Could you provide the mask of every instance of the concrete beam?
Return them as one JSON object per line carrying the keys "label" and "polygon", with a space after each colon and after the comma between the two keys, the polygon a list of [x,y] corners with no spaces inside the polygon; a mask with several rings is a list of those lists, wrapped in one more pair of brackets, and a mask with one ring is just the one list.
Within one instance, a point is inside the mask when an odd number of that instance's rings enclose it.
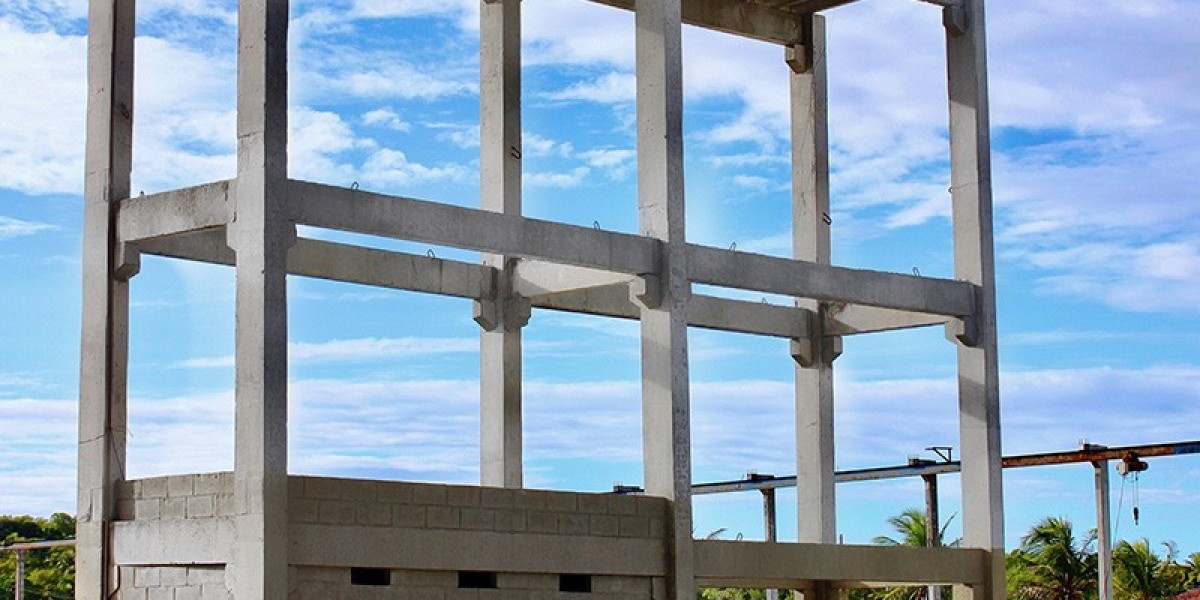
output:
{"label": "concrete beam", "polygon": [[824,318],[824,334],[829,335],[851,335],[880,332],[945,324],[949,319],[948,317],[923,313],[897,310],[850,304],[830,303],[825,305]]}
{"label": "concrete beam", "polygon": [[196,564],[225,564],[232,560],[235,541],[234,522],[229,518],[191,518],[115,522],[112,533],[114,557],[116,564],[127,566],[189,565]]}
{"label": "concrete beam", "polygon": [[906,584],[976,584],[986,581],[985,562],[986,553],[975,549],[868,546],[830,544],[776,543],[697,540],[695,546],[697,579],[706,586],[765,588],[808,588],[812,582],[866,582]]}
{"label": "concrete beam", "polygon": [[117,241],[122,242],[132,242],[227,225],[234,217],[233,181],[225,180],[192,187],[121,200],[117,205]]}
{"label": "concrete beam", "polygon": [[783,0],[782,4],[784,4],[789,11],[800,14],[810,15],[817,12],[850,4],[858,0]]}
{"label": "concrete beam", "polygon": [[515,264],[513,290],[518,295],[529,298],[583,289],[626,284],[637,276],[590,268],[559,264],[540,260],[522,259]]}
{"label": "concrete beam", "polygon": [[107,531],[116,512],[116,484],[125,478],[127,431],[128,281],[117,277],[114,222],[116,200],[130,195],[134,93],[135,2],[131,0],[91,1],[88,15],[87,102],[82,269],[82,296],[80,358],[75,583],[78,598],[108,598],[117,588],[110,575],[112,563]]}
{"label": "concrete beam", "polygon": [[[798,32],[795,15],[763,3],[745,1],[715,0],[682,0],[682,21],[686,24],[719,31],[767,42],[787,45],[797,41]],[[593,0],[599,3],[628,10],[634,10],[634,0]]]}
{"label": "concrete beam", "polygon": [[839,267],[711,247],[689,244],[689,275],[693,282],[815,299],[951,316],[973,315],[975,287],[967,282]]}
{"label": "concrete beam", "polygon": [[649,238],[444,204],[301,181],[292,181],[290,185],[291,215],[296,223],[326,228],[436,244],[521,257],[540,258],[556,262],[632,274],[654,273],[658,271],[660,241]]}

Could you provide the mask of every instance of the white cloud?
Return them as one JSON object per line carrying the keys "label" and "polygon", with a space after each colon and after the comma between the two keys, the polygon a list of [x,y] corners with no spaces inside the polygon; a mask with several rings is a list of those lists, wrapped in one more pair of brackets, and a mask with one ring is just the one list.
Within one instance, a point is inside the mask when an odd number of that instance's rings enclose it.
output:
{"label": "white cloud", "polygon": [[569,142],[559,142],[552,139],[528,132],[522,133],[522,143],[523,153],[532,156],[557,156],[567,158],[573,154],[573,145]]}
{"label": "white cloud", "polygon": [[467,149],[478,148],[480,145],[480,127],[477,125],[471,125],[451,123],[426,123],[425,127],[438,131],[437,136],[438,140],[446,141],[460,148]]}
{"label": "white cloud", "polygon": [[32,235],[53,228],[50,224],[22,220],[6,216],[0,215],[0,240],[4,240],[24,236]]}
{"label": "white cloud", "polygon": [[579,153],[579,157],[584,159],[592,167],[605,172],[610,179],[619,181],[627,178],[633,170],[636,157],[636,150],[619,148],[596,148]]}
{"label": "white cloud", "polygon": [[552,100],[563,101],[583,101],[605,103],[631,102],[635,99],[636,79],[632,73],[618,72],[612,72],[600,76],[589,81],[576,83],[558,91],[547,93],[546,97]]}
{"label": "white cloud", "polygon": [[[343,362],[362,362],[417,355],[451,353],[469,353],[478,351],[478,340],[473,338],[445,338],[406,337],[402,338],[364,338],[331,340],[320,342],[289,342],[288,360],[306,364],[323,364]],[[185,368],[227,368],[235,366],[234,356],[185,359],[176,366]]]}
{"label": "white cloud", "polygon": [[591,170],[586,167],[577,167],[568,172],[545,172],[525,173],[521,176],[523,183],[532,187],[555,188],[572,188],[580,186]]}
{"label": "white cloud", "polygon": [[362,116],[362,120],[365,125],[374,126],[382,126],[398,132],[408,132],[411,128],[411,124],[403,120],[395,111],[388,108],[380,108],[366,112]]}
{"label": "white cloud", "polygon": [[372,184],[387,187],[402,186],[441,181],[463,181],[472,176],[473,172],[464,166],[456,164],[446,164],[433,167],[410,161],[403,152],[387,148],[382,148],[369,155],[362,167],[362,177],[364,184]]}
{"label": "white cloud", "polygon": [[735,175],[729,179],[734,185],[756,191],[764,191],[770,187],[770,180],[764,177],[749,175]]}

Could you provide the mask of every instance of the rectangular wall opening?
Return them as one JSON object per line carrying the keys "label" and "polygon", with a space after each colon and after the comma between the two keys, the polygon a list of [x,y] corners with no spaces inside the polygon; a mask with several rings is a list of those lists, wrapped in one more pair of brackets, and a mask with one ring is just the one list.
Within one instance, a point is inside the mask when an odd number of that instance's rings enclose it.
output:
{"label": "rectangular wall opening", "polygon": [[488,571],[458,571],[458,588],[463,589],[493,589],[497,588],[497,573]]}
{"label": "rectangular wall opening", "polygon": [[389,569],[360,567],[352,567],[350,570],[350,579],[352,585],[363,586],[389,586],[391,583],[391,572]]}
{"label": "rectangular wall opening", "polygon": [[591,575],[581,574],[561,574],[559,577],[559,592],[592,593],[592,579]]}

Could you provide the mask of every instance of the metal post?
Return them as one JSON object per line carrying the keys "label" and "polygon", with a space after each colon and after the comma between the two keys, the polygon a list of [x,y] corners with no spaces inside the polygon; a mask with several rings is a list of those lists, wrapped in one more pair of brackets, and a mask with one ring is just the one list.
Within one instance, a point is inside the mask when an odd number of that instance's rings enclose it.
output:
{"label": "metal post", "polygon": [[[937,474],[923,474],[922,478],[925,484],[926,543],[927,547],[936,547],[941,545],[940,532],[940,525]],[[939,600],[941,596],[941,586],[935,585],[928,585],[927,590],[928,600]]]}
{"label": "metal post", "polygon": [[[769,543],[775,543],[777,539],[776,508],[776,497],[775,488],[765,488],[761,490],[763,498],[765,541]],[[766,600],[778,600],[779,596],[777,589],[765,589],[765,596]]]}
{"label": "metal post", "polygon": [[1112,558],[1111,554],[1112,544],[1110,526],[1111,521],[1110,516],[1109,477],[1107,460],[1092,461],[1095,473],[1095,485],[1097,516],[1097,543],[1099,563],[1099,600],[1112,600]]}
{"label": "metal post", "polygon": [[14,596],[15,600],[24,600],[25,561],[25,551],[19,549],[16,553],[16,564],[15,585]]}

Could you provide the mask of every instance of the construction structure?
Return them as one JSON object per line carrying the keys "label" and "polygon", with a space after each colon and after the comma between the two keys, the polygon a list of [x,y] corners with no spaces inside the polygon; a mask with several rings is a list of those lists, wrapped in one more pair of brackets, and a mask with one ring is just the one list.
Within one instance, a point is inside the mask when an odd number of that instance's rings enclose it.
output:
{"label": "construction structure", "polygon": [[[939,279],[831,266],[824,21],[818,13],[853,0],[602,0],[636,15],[637,196],[641,230],[635,235],[532,219],[521,216],[520,1],[484,0],[481,4],[481,209],[474,209],[289,179],[287,171],[287,0],[240,0],[238,9],[237,176],[230,180],[145,196],[130,195],[135,0],[90,0],[76,589],[79,599],[159,597],[166,588],[176,598],[476,597],[485,588],[515,599],[591,592],[607,598],[693,599],[698,585],[802,589],[808,599],[828,599],[838,588],[889,583],[953,585],[977,599],[1003,599],[1003,526],[984,16],[983,0],[937,0],[946,34],[955,279]],[[287,468],[287,279],[288,274],[474,299],[481,335],[481,486],[457,486],[291,476]],[[962,548],[890,548],[836,545],[832,367],[844,335],[941,324],[957,347],[964,542]],[[779,68],[791,70],[794,260],[686,243],[684,218],[681,27],[686,23],[781,45]],[[228,473],[186,475],[129,481],[125,477],[128,292],[142,253],[231,265],[236,269],[235,469]],[[760,543],[693,540],[687,330],[689,326],[788,338],[796,368],[798,543]],[[521,330],[534,307],[636,319],[641,323],[644,495],[586,494],[522,489]],[[480,251],[481,265],[297,237],[297,224]],[[778,306],[692,293],[694,283],[795,297],[795,306]]]}

